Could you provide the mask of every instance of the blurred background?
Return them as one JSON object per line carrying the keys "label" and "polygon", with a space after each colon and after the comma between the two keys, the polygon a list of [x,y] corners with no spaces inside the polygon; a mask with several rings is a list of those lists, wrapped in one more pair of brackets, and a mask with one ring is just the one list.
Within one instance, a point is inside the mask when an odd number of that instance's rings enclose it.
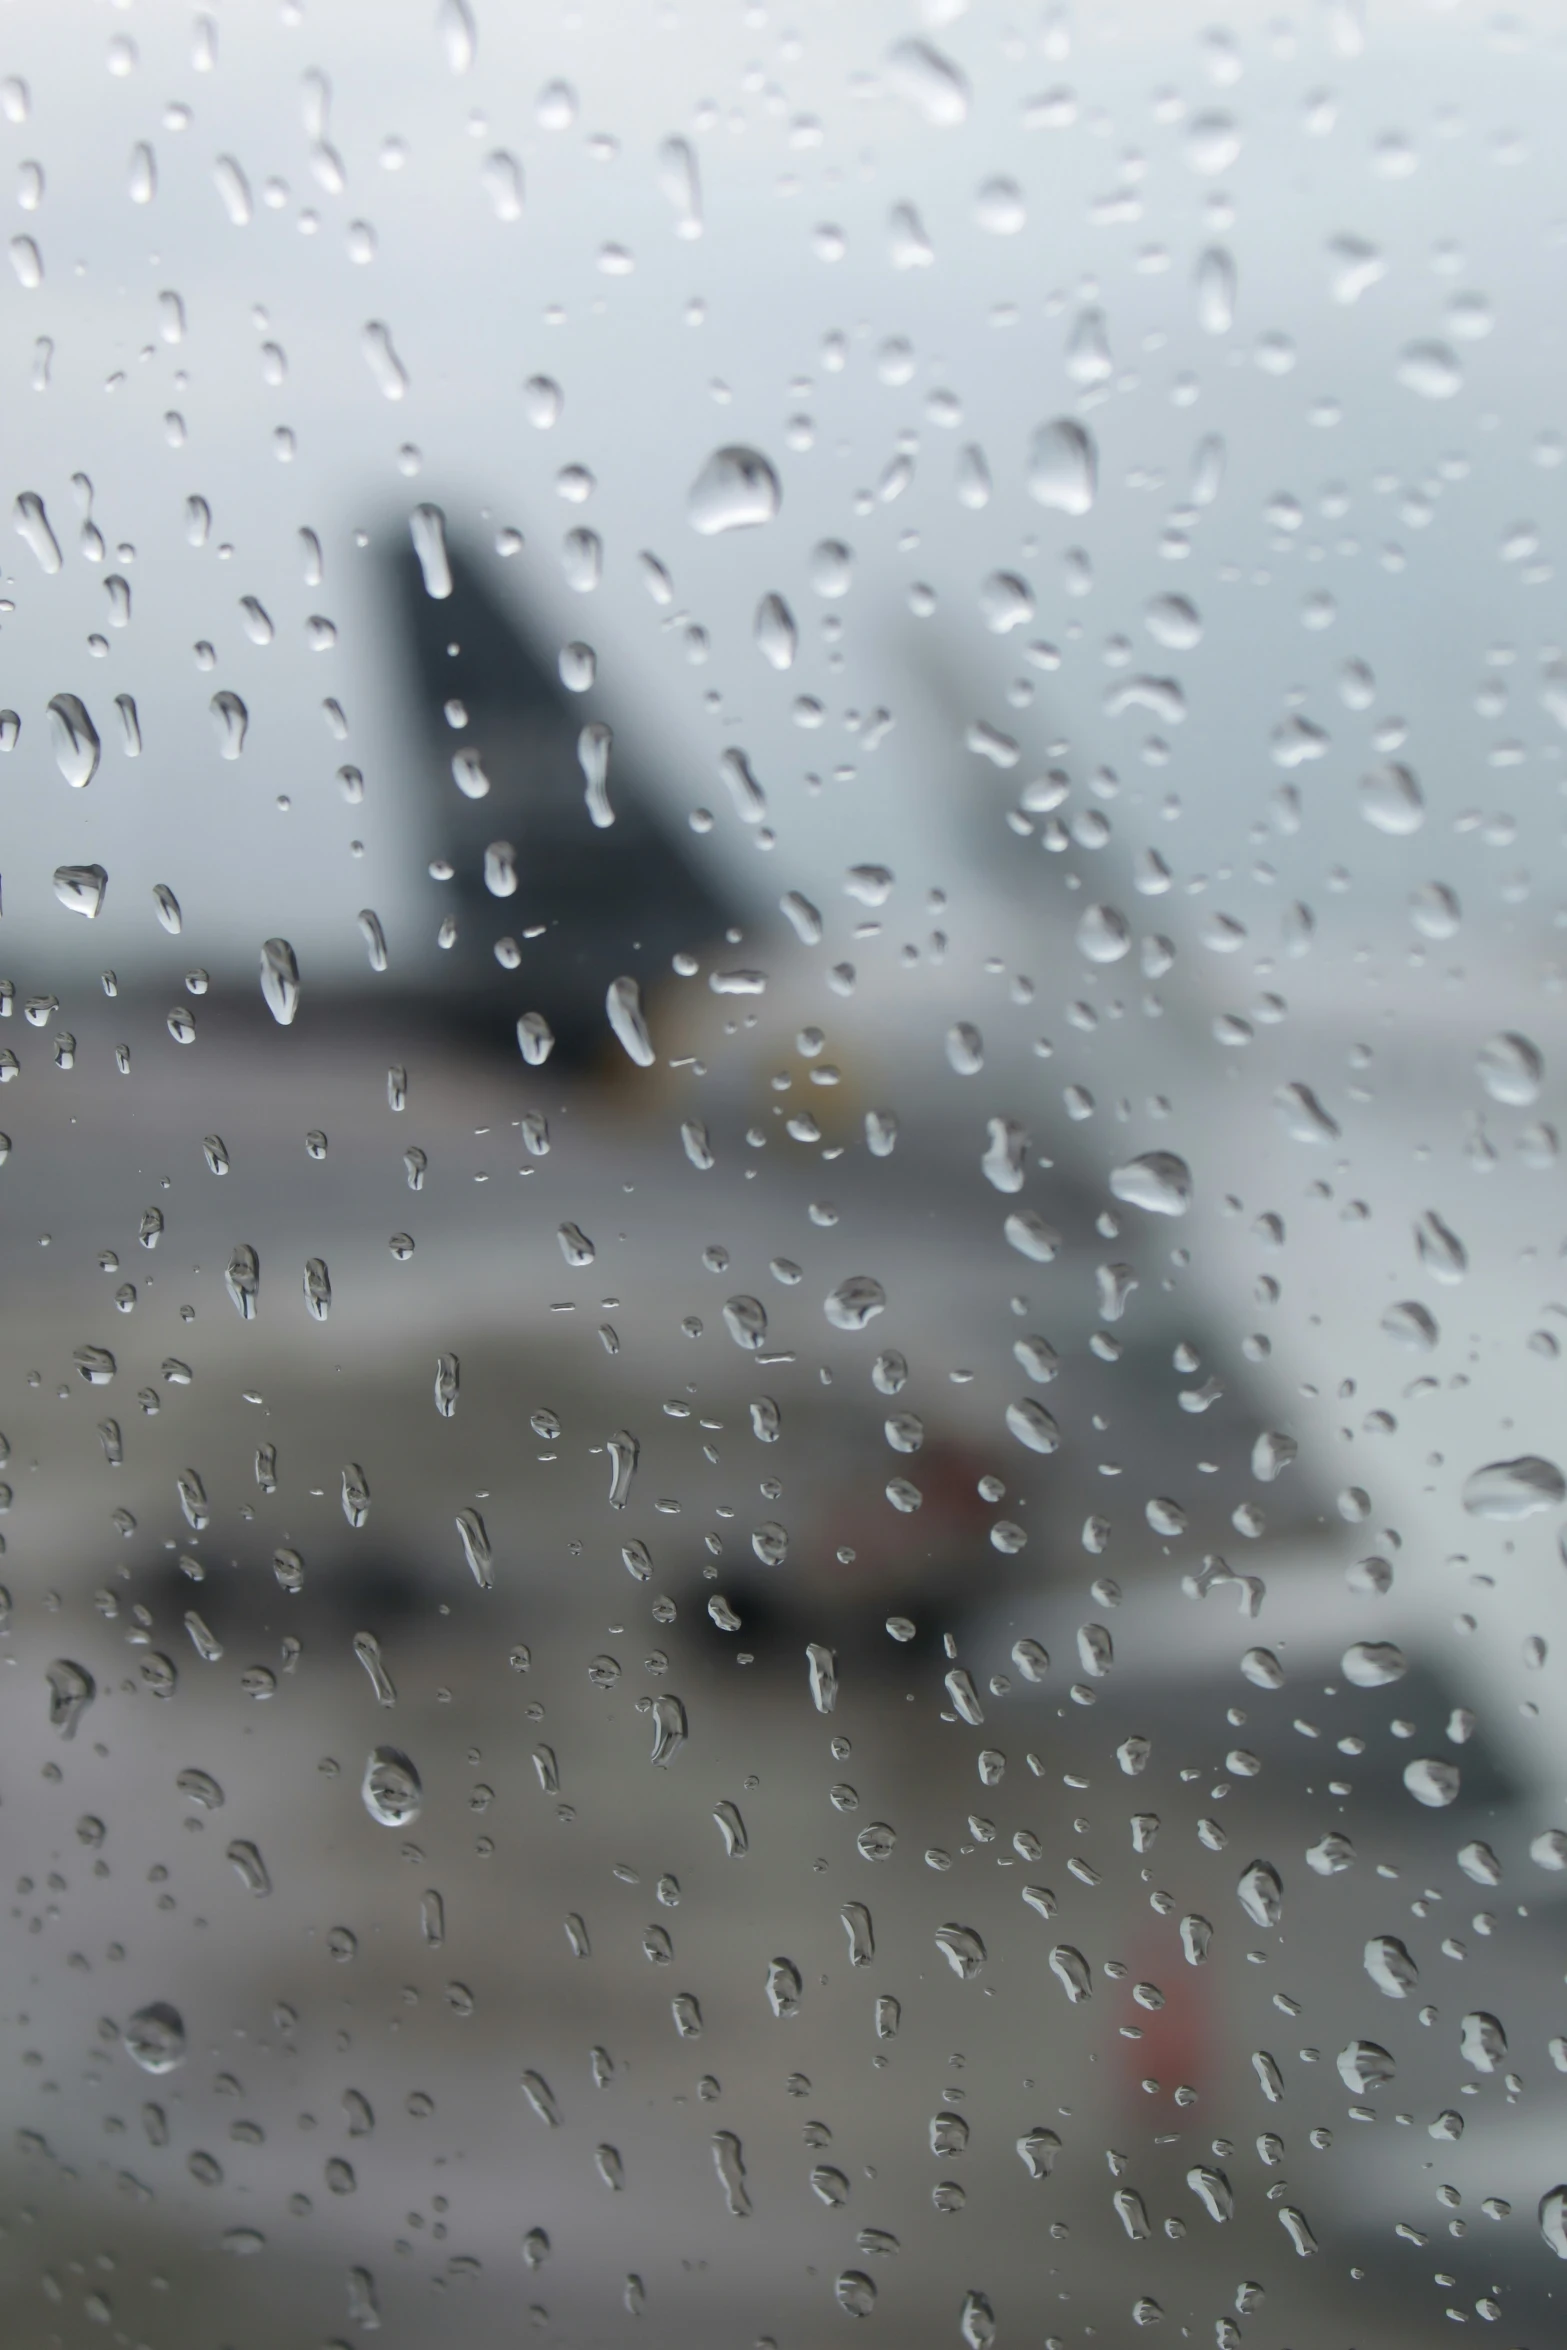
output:
{"label": "blurred background", "polygon": [[6,1849],[0,2228],[9,2342],[180,2350],[627,2340],[804,2350],[862,2320],[908,2344],[1077,2343],[1157,2325],[1218,2347],[1422,2343],[1454,2321],[1526,2350],[1554,2337],[1567,2247],[1561,1184],[1563,174],[1560,12],[1409,0],[1051,7],[329,1],[185,9],[67,0],[2,19],[0,330],[13,527],[0,554],[1,1837]]}

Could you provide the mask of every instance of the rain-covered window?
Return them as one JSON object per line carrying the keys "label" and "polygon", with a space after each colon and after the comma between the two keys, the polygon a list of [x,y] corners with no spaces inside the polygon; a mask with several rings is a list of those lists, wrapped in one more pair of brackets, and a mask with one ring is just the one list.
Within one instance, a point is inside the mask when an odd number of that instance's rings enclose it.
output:
{"label": "rain-covered window", "polygon": [[1560,2340],[1567,2245],[1567,1370],[1564,438],[1567,22],[1556,0],[1023,0],[81,0],[13,0],[0,18],[0,1509],[0,2299],[16,2350],[672,2346],[1074,2350],[1154,2337],[1221,2350],[1410,2350],[1488,2324],[1508,2350]]}

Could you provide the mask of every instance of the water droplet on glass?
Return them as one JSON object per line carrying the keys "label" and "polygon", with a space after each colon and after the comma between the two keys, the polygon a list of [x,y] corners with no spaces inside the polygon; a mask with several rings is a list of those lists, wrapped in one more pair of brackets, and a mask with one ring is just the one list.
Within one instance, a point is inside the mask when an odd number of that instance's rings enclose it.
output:
{"label": "water droplet on glass", "polygon": [[239,696],[223,688],[213,695],[209,707],[217,732],[221,756],[230,760],[238,759],[242,751],[248,726],[248,710]]}
{"label": "water droplet on glass", "polygon": [[1439,1283],[1454,1285],[1463,1280],[1468,1268],[1468,1256],[1464,1245],[1434,1210],[1428,1210],[1417,1219],[1414,1229],[1417,1254],[1422,1264]]}
{"label": "water droplet on glass", "polygon": [[411,540],[419,565],[426,594],[434,600],[445,600],[453,594],[453,583],[445,533],[445,517],[441,508],[432,504],[420,504],[413,509],[409,522]]}
{"label": "water droplet on glass", "polygon": [[389,327],[382,321],[370,321],[364,326],[361,336],[361,348],[373,379],[385,398],[392,401],[401,401],[409,389],[409,379],[394,347]]}
{"label": "water droplet on glass", "polygon": [[775,1958],[769,1963],[766,1980],[766,1994],[775,2017],[785,2019],[798,2015],[802,1990],[802,1980],[798,1970],[788,1958]]}
{"label": "water droplet on glass", "polygon": [[455,76],[463,76],[471,70],[476,55],[477,37],[473,15],[467,0],[441,0],[436,16],[436,26],[447,68]]}
{"label": "water droplet on glass", "polygon": [[1402,1941],[1395,1936],[1375,1936],[1365,1943],[1363,1957],[1365,1972],[1386,1997],[1403,2001],[1419,1982],[1419,1971],[1415,1961]]}
{"label": "water droplet on glass", "polygon": [[1222,2171],[1198,2165],[1186,2172],[1186,2183],[1202,2204],[1209,2217],[1219,2224],[1228,2221],[1233,2216],[1234,2204],[1233,2190],[1227,2177]]}
{"label": "water droplet on glass", "polygon": [[1473,1516],[1506,1522],[1559,1506],[1567,1495],[1567,1482],[1554,1462],[1540,1456],[1526,1455],[1512,1459],[1495,1461],[1475,1470],[1466,1480],[1462,1492],[1463,1507]]}
{"label": "water droplet on glass", "polygon": [[963,1925],[950,1923],[937,1928],[934,1935],[935,1942],[953,1972],[962,1980],[971,1980],[984,1968],[987,1955],[984,1942],[975,1930]]}
{"label": "water droplet on glass", "polygon": [[1429,1808],[1445,1808],[1455,1801],[1460,1789],[1460,1772],[1457,1766],[1441,1758],[1417,1758],[1406,1766],[1403,1773],[1403,1784],[1416,1801]]}
{"label": "water droplet on glass", "polygon": [[63,559],[59,545],[48,519],[43,499],[33,491],[20,493],[15,502],[13,512],[16,531],[46,574],[57,574],[62,568]]}
{"label": "water droplet on glass", "polygon": [[1232,254],[1223,247],[1210,247],[1200,255],[1195,274],[1196,313],[1199,326],[1206,333],[1217,336],[1228,333],[1234,324],[1238,287],[1237,268]]}
{"label": "water droplet on glass", "polygon": [[1092,1997],[1092,1980],[1087,1961],[1079,1950],[1070,1945],[1058,1944],[1050,1952],[1048,1964],[1073,2004],[1085,2002]]}
{"label": "water droplet on glass", "polygon": [[705,537],[761,525],[775,518],[781,502],[781,487],[771,463],[757,450],[740,444],[717,448],[704,465],[687,496],[687,516],[692,528]]}
{"label": "water droplet on glass", "polygon": [[1439,1343],[1440,1333],[1437,1323],[1427,1309],[1416,1301],[1399,1301],[1386,1309],[1381,1318],[1380,1327],[1385,1334],[1414,1351],[1429,1352]]}
{"label": "water droplet on glass", "polygon": [[239,1243],[232,1249],[225,1275],[225,1285],[230,1298],[242,1320],[253,1321],[257,1314],[259,1295],[259,1261],[256,1250],[248,1244]]}
{"label": "water droplet on glass", "polygon": [[1341,1660],[1341,1668],[1347,1680],[1355,1687],[1374,1688],[1386,1686],[1402,1678],[1407,1669],[1407,1663],[1402,1651],[1391,1642],[1367,1642],[1356,1644],[1345,1651]]}
{"label": "water droplet on glass", "polygon": [[767,1341],[767,1314],[760,1301],[753,1297],[738,1295],[727,1300],[722,1310],[725,1326],[735,1344],[749,1351],[759,1351]]}
{"label": "water droplet on glass", "polygon": [[1537,2216],[1540,2232],[1545,2241],[1559,2259],[1567,2260],[1567,2184],[1552,2187],[1540,2200]]}
{"label": "water droplet on glass", "polygon": [[74,788],[83,788],[92,781],[99,765],[100,739],[92,720],[81,700],[74,693],[62,692],[53,696],[48,705],[51,742],[57,766],[64,779]]}
{"label": "water droplet on glass", "polygon": [[620,1510],[626,1506],[639,1457],[640,1450],[636,1437],[623,1430],[607,1439],[606,1449],[610,1463],[609,1507]]}
{"label": "water droplet on glass", "polygon": [[480,168],[480,180],[498,220],[512,223],[521,217],[523,208],[524,182],[521,168],[512,155],[503,150],[496,150],[486,157]]}
{"label": "water droplet on glass", "polygon": [[872,1276],[861,1274],[848,1277],[835,1288],[824,1301],[824,1314],[833,1327],[847,1331],[859,1331],[884,1310],[887,1300],[883,1285]]}
{"label": "water droplet on glass", "polygon": [[1529,1038],[1515,1032],[1502,1032],[1490,1038],[1481,1048],[1475,1062],[1484,1090],[1496,1101],[1512,1108],[1532,1104],[1539,1092],[1544,1074],[1543,1056]]}
{"label": "water droplet on glass", "polygon": [[1403,387],[1428,400],[1438,401],[1453,398],[1462,387],[1463,375],[1458,359],[1447,346],[1435,341],[1419,341],[1406,346],[1400,355],[1396,370],[1397,380]]}
{"label": "water droplet on glass", "polygon": [[298,964],[293,948],[286,939],[272,938],[263,943],[260,958],[260,982],[263,999],[278,1025],[290,1025],[296,1016],[301,993]]}
{"label": "water droplet on glass", "polygon": [[1300,2258],[1311,2258],[1318,2252],[1318,2243],[1303,2213],[1296,2206],[1280,2205],[1278,2217]]}
{"label": "water droplet on glass", "polygon": [[1237,1885],[1237,1897],[1245,1913],[1258,1927],[1276,1927],[1282,1911],[1283,1887],[1277,1871],[1266,1861],[1259,1860],[1251,1863],[1242,1874]]}
{"label": "water droplet on glass", "polygon": [[1408,767],[1393,761],[1369,771],[1359,782],[1359,805],[1364,820],[1377,831],[1397,838],[1412,835],[1424,825],[1426,810],[1424,796],[1417,778]]}
{"label": "water droplet on glass", "polygon": [[541,1066],[548,1058],[555,1044],[554,1034],[547,1021],[541,1013],[530,1011],[522,1015],[517,1022],[518,1045],[524,1060],[530,1066]]}
{"label": "water droplet on glass", "polygon": [[227,1847],[225,1856],[235,1869],[242,1883],[254,1895],[261,1897],[268,1895],[272,1890],[270,1877],[258,1847],[251,1840],[235,1839]]}
{"label": "water droplet on glass", "polygon": [[185,2029],[179,2012],[165,2002],[154,2002],[133,2013],[124,2027],[123,2039],[127,2052],[141,2069],[153,2075],[168,2074],[184,2062],[186,2051]]}
{"label": "water droplet on glass", "polygon": [[1097,455],[1092,436],[1075,420],[1061,418],[1039,428],[1033,436],[1028,456],[1027,481],[1031,495],[1043,506],[1073,517],[1087,514],[1094,502],[1097,478]]}
{"label": "water droplet on glass", "polygon": [[362,1800],[372,1819],[387,1827],[409,1826],[419,1815],[423,1799],[422,1781],[415,1765],[406,1754],[393,1746],[375,1746],[367,1761],[361,1787]]}
{"label": "water droplet on glass", "polygon": [[1052,1454],[1060,1447],[1060,1430],[1053,1416],[1035,1400],[1025,1397],[1007,1405],[1005,1413],[1006,1425],[1013,1436],[1028,1449],[1039,1454]]}
{"label": "water droplet on glass", "polygon": [[1485,2074],[1495,2073],[1506,2060],[1508,2049],[1506,2034],[1498,2018],[1484,2011],[1472,2011],[1462,2016],[1460,2028],[1460,2054],[1475,2070]]}
{"label": "water droplet on glass", "polygon": [[1172,1153],[1155,1150],[1111,1170],[1108,1187],[1115,1198],[1148,1212],[1169,1216],[1184,1215],[1190,1204],[1192,1193],[1192,1173],[1184,1160]]}
{"label": "water droplet on glass", "polygon": [[685,1744],[688,1733],[687,1715],[682,1700],[672,1695],[661,1695],[653,1700],[651,1709],[654,1729],[654,1742],[650,1759],[656,1765],[667,1767]]}
{"label": "water droplet on glass", "polygon": [[101,865],[68,865],[57,868],[53,876],[53,891],[58,902],[68,910],[94,920],[101,910],[109,876]]}
{"label": "water droplet on glass", "polygon": [[454,1521],[466,1562],[481,1591],[493,1588],[493,1567],[491,1543],[483,1517],[476,1509],[469,1507],[457,1513]]}
{"label": "water droplet on glass", "polygon": [[752,2207],[745,2183],[745,2170],[741,2142],[733,2132],[721,2131],[714,2134],[711,2144],[715,2170],[729,2215],[738,2218],[750,2216]]}
{"label": "water droplet on glass", "polygon": [[640,1067],[652,1067],[656,1057],[642,1008],[640,987],[634,977],[623,976],[611,982],[606,995],[606,1011],[612,1031],[630,1059]]}
{"label": "water droplet on glass", "polygon": [[899,41],[887,52],[886,69],[888,84],[893,93],[916,111],[928,125],[938,128],[955,127],[966,120],[969,108],[969,85],[957,65],[927,41],[912,38]]}
{"label": "water droplet on glass", "polygon": [[96,1695],[96,1684],[92,1675],[83,1667],[67,1659],[58,1659],[48,1667],[46,1676],[49,1692],[49,1722],[65,1740],[74,1738],[79,1722]]}
{"label": "water droplet on glass", "polygon": [[396,1704],[396,1689],[386,1666],[379,1640],[372,1632],[360,1631],[353,1636],[352,1648],[354,1655],[364,1668],[369,1678],[378,1704],[389,1708]]}
{"label": "water droplet on glass", "polygon": [[660,143],[656,160],[658,186],[675,213],[676,234],[685,241],[693,241],[701,236],[703,229],[702,197],[697,159],[689,142],[681,137],[670,137]]}
{"label": "water droplet on glass", "polygon": [[839,2307],[850,2317],[865,2318],[873,2312],[877,2298],[877,2288],[873,2280],[863,2271],[848,2269],[839,2274],[834,2283],[834,2294]]}
{"label": "water droplet on glass", "polygon": [[1090,905],[1078,920],[1075,936],[1078,952],[1089,962],[1100,965],[1109,965],[1120,961],[1130,952],[1132,944],[1130,926],[1118,910],[1107,905]]}
{"label": "water droplet on glass", "polygon": [[248,180],[237,160],[228,154],[216,159],[213,170],[213,180],[231,225],[244,228],[252,220],[252,199]]}

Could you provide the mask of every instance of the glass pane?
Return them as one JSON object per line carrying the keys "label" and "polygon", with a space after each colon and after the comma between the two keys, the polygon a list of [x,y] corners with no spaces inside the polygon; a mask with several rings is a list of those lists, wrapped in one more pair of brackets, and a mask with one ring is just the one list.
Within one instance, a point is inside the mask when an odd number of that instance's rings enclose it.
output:
{"label": "glass pane", "polygon": [[628,2339],[796,2350],[864,2321],[900,2345],[1078,2345],[1151,2328],[1218,2348],[1426,2343],[1451,2321],[1554,2339],[1567,2241],[1560,1082],[1563,750],[1560,11],[1544,5],[979,6],[339,4],[55,6],[8,12],[0,69],[9,535],[0,612],[0,1247],[4,1253],[4,2285],[8,2342],[183,2349]]}

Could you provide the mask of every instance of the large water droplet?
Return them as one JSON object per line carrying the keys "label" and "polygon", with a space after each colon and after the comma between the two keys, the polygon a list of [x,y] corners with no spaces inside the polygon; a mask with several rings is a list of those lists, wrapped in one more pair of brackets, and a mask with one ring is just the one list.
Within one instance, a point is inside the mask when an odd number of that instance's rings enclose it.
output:
{"label": "large water droplet", "polygon": [[153,2075],[168,2074],[184,2062],[186,2051],[186,2036],[182,2018],[175,2008],[165,2002],[154,2002],[135,2012],[124,2026],[123,2041],[128,2053],[141,2069]]}
{"label": "large water droplet", "polygon": [[1060,1944],[1051,1949],[1048,1964],[1074,2005],[1087,2001],[1092,1997],[1092,1979],[1088,1964],[1082,1953],[1072,1945]]}
{"label": "large water droplet", "polygon": [[693,484],[687,499],[687,516],[692,528],[702,535],[712,536],[737,529],[755,527],[771,521],[778,513],[782,495],[778,477],[768,459],[754,448],[736,444],[718,448],[708,459]]}
{"label": "large water droplet", "polygon": [[90,1672],[68,1659],[57,1659],[47,1669],[50,1725],[65,1739],[74,1738],[79,1721],[96,1696],[96,1684]]}
{"label": "large water droplet", "polygon": [[1395,1936],[1375,1936],[1364,1945],[1363,1962],[1366,1973],[1384,1995],[1397,2000],[1404,2000],[1419,1983],[1419,1970],[1405,1944]]}
{"label": "large water droplet", "polygon": [[1237,1885],[1237,1897],[1245,1913],[1260,1927],[1269,1928],[1277,1926],[1282,1910],[1283,1888],[1278,1872],[1266,1861],[1258,1860],[1251,1863],[1242,1874]]}
{"label": "large water droplet", "polygon": [[1497,2017],[1484,2011],[1472,2011],[1462,2016],[1460,2028],[1460,2053],[1475,2070],[1485,2074],[1495,2073],[1506,2061],[1508,2046],[1505,2030]]}
{"label": "large water droplet", "polygon": [[792,666],[797,648],[797,628],[787,603],[779,594],[767,594],[758,605],[754,626],[755,641],[760,652],[774,669],[784,671]]}
{"label": "large water droplet", "polygon": [[439,506],[426,503],[415,507],[410,516],[410,535],[427,595],[436,600],[445,600],[453,594],[453,583],[445,533],[445,515]]}
{"label": "large water droplet", "polygon": [[260,982],[263,999],[278,1025],[291,1025],[298,1011],[301,989],[297,959],[290,943],[281,937],[264,941],[260,957]]}
{"label": "large water droplet", "polygon": [[1301,2259],[1313,2257],[1319,2249],[1317,2241],[1304,2214],[1295,2206],[1281,2205],[1277,2216]]}
{"label": "large water droplet", "polygon": [[934,128],[955,127],[966,120],[969,107],[969,85],[957,65],[927,41],[911,38],[899,41],[887,52],[886,69],[889,88]]}
{"label": "large water droplet", "polygon": [[788,2018],[798,2014],[802,1990],[802,1981],[799,1971],[789,1959],[780,1957],[770,1961],[766,1981],[766,1993],[774,2015],[780,2018]]}
{"label": "large water droplet", "polygon": [[390,328],[382,321],[369,321],[362,330],[361,346],[369,371],[384,397],[392,401],[401,401],[409,389],[409,379],[393,344]]}
{"label": "large water droplet", "polygon": [[1417,1253],[1421,1262],[1436,1280],[1445,1285],[1455,1285],[1463,1280],[1468,1268],[1468,1255],[1463,1243],[1434,1210],[1427,1210],[1417,1219],[1414,1230]]}
{"label": "large water droplet", "polygon": [[974,1929],[960,1924],[948,1923],[936,1929],[934,1937],[937,1946],[953,1971],[960,1979],[971,1980],[985,1967],[987,1954],[983,1940]]}
{"label": "large water droplet", "polygon": [[752,2208],[745,2182],[745,2170],[741,2142],[732,2131],[719,2131],[712,2137],[711,2148],[716,2172],[730,2217],[749,2217]]}
{"label": "large water droplet", "polygon": [[1110,1171],[1109,1187],[1114,1197],[1149,1212],[1169,1216],[1183,1216],[1190,1204],[1192,1193],[1192,1173],[1184,1160],[1172,1153],[1155,1150]]}
{"label": "large water droplet", "polygon": [[607,829],[615,823],[615,812],[608,795],[608,765],[613,739],[611,727],[601,722],[590,722],[580,730],[577,745],[577,758],[584,780],[584,798],[591,823],[598,829]]}
{"label": "large water droplet", "polygon": [[1435,341],[1419,341],[1406,346],[1400,356],[1396,372],[1398,382],[1405,388],[1428,400],[1445,400],[1454,397],[1462,387],[1463,375],[1458,359],[1447,346]]}
{"label": "large water droplet", "polygon": [[213,695],[209,707],[217,732],[221,756],[229,760],[238,759],[243,749],[248,725],[248,711],[241,697],[226,689],[221,689]]}
{"label": "large water droplet", "polygon": [[1033,436],[1028,457],[1027,480],[1030,493],[1041,505],[1071,516],[1086,515],[1095,501],[1097,476],[1097,456],[1094,441],[1085,428],[1072,419],[1060,418],[1039,428]]}
{"label": "large water droplet", "polygon": [[1530,1039],[1516,1032],[1502,1032],[1490,1038],[1480,1049],[1475,1063],[1484,1089],[1496,1101],[1507,1106],[1526,1106],[1536,1099],[1543,1079],[1544,1063],[1539,1049]]}
{"label": "large water droplet", "polygon": [[253,1321],[257,1314],[259,1298],[259,1260],[256,1250],[249,1244],[240,1243],[233,1247],[225,1274],[225,1285],[230,1298],[242,1320]]}
{"label": "large water droplet", "polygon": [[1362,2095],[1393,2080],[1396,2072],[1394,2060],[1384,2046],[1368,2040],[1356,2039],[1337,2053],[1336,2066],[1344,2085],[1357,2095]]}
{"label": "large water droplet", "polygon": [[101,910],[109,876],[101,865],[60,866],[53,874],[53,890],[58,902],[68,910],[94,920]]}
{"label": "large water droplet", "polygon": [[1195,2166],[1186,2172],[1186,2184],[1198,2198],[1211,2219],[1220,2223],[1226,2222],[1233,2216],[1234,2196],[1230,2182],[1222,2171],[1202,2166]]}
{"label": "large water droplet", "polygon": [[868,2317],[874,2309],[877,2298],[877,2288],[873,2280],[863,2271],[850,2269],[839,2274],[834,2285],[835,2299],[846,2314],[856,2318]]}
{"label": "large water droplet", "polygon": [[45,573],[52,575],[61,571],[63,558],[48,518],[43,499],[31,491],[21,493],[16,500],[13,511],[16,530]]}
{"label": "large water droplet", "polygon": [[480,1590],[490,1590],[493,1586],[493,1552],[486,1525],[481,1513],[471,1506],[458,1512],[454,1520],[466,1562]]}
{"label": "large water droplet", "polygon": [[1413,1759],[1405,1768],[1402,1779],[1408,1792],[1422,1805],[1429,1808],[1445,1808],[1455,1801],[1460,1789],[1460,1771],[1456,1765],[1443,1759],[1430,1757]]}
{"label": "large water droplet", "polygon": [[1417,778],[1406,765],[1390,761],[1368,772],[1359,782],[1360,813],[1369,825],[1388,836],[1403,837],[1417,832],[1424,824],[1426,813],[1425,799]]}
{"label": "large water droplet", "polygon": [[74,788],[83,788],[92,781],[99,764],[100,738],[83,702],[74,693],[62,692],[53,696],[48,705],[51,741],[57,765],[64,779]]}
{"label": "large water droplet", "polygon": [[1003,1228],[1005,1238],[1014,1249],[1035,1263],[1050,1263],[1058,1255],[1061,1245],[1061,1234],[1033,1210],[1017,1210],[1008,1215]]}
{"label": "large water droplet", "polygon": [[367,1761],[360,1792],[366,1809],[377,1823],[391,1827],[404,1827],[417,1818],[422,1807],[423,1791],[419,1772],[409,1757],[397,1748],[385,1745],[374,1747]]}
{"label": "large water droplet", "polygon": [[1132,934],[1125,916],[1115,907],[1097,904],[1089,906],[1079,919],[1075,935],[1078,952],[1089,962],[1099,965],[1108,965],[1121,961],[1131,951]]}
{"label": "large water droplet", "polygon": [[661,1695],[653,1700],[651,1711],[654,1729],[654,1742],[649,1759],[656,1765],[666,1768],[683,1747],[688,1735],[688,1720],[683,1702],[675,1695]]}
{"label": "large water droplet", "polygon": [[1229,333],[1234,323],[1238,286],[1236,265],[1232,253],[1221,247],[1209,247],[1200,255],[1195,274],[1196,313],[1199,326],[1206,334],[1219,335]]}
{"label": "large water droplet", "polygon": [[1005,1415],[1007,1428],[1019,1442],[1035,1453],[1052,1454],[1060,1447],[1060,1431],[1054,1417],[1034,1399],[1025,1397],[1007,1405]]}
{"label": "large water droplet", "polygon": [[1414,1351],[1429,1352],[1438,1344],[1440,1336],[1439,1326],[1427,1309],[1416,1301],[1399,1301],[1386,1309],[1381,1318],[1380,1327],[1385,1334]]}
{"label": "large water droplet", "polygon": [[634,977],[623,976],[611,982],[606,994],[606,1011],[612,1031],[630,1059],[640,1067],[652,1067],[656,1056],[643,1011],[639,984]]}
{"label": "large water droplet", "polygon": [[1464,1483],[1462,1498],[1464,1509],[1472,1515],[1498,1521],[1510,1521],[1559,1506],[1567,1495],[1567,1482],[1554,1462],[1540,1456],[1528,1455],[1493,1462],[1476,1469]]}
{"label": "large water droplet", "polygon": [[848,1331],[861,1330],[886,1307],[886,1293],[881,1283],[872,1276],[861,1274],[848,1277],[836,1287],[824,1301],[825,1316],[834,1327]]}

